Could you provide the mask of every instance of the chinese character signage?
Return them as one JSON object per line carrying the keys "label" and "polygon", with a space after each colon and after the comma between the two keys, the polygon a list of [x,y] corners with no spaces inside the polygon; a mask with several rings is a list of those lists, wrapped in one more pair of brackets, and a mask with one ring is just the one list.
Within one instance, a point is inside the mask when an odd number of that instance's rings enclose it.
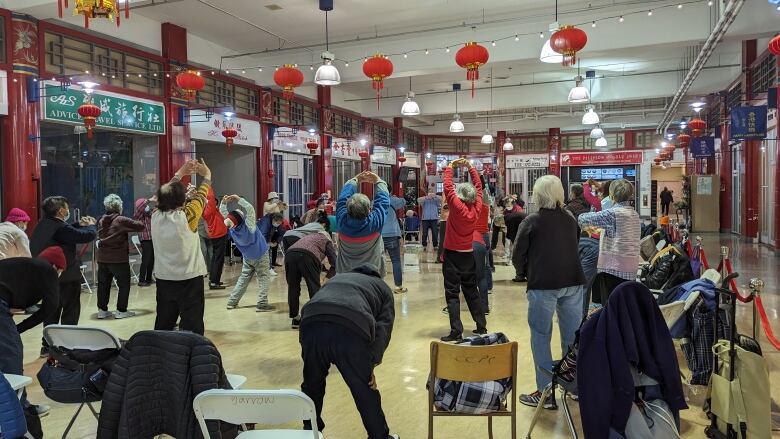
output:
{"label": "chinese character signage", "polygon": [[601,165],[641,164],[643,161],[643,155],[642,151],[623,151],[619,152],[595,152],[573,153],[561,153],[561,166],[578,166]]}
{"label": "chinese character signage", "polygon": [[261,127],[259,122],[252,120],[237,118],[232,118],[228,120],[221,114],[214,113],[207,122],[203,110],[192,110],[190,113],[190,135],[192,139],[207,140],[217,142],[224,142],[225,138],[222,135],[222,131],[230,126],[238,132],[238,136],[234,138],[235,145],[243,145],[255,147],[261,147]]}
{"label": "chinese character signage", "polygon": [[690,150],[693,158],[713,158],[715,153],[715,137],[700,137],[698,138],[693,138],[690,144]]}
{"label": "chinese character signage", "polygon": [[[92,95],[92,102],[100,108],[102,112],[96,123],[98,127],[158,135],[165,134],[165,108],[164,103],[107,92],[95,91]],[[45,86],[45,93],[46,97],[41,99],[42,105],[42,115],[44,120],[82,125],[83,121],[77,110],[86,100],[86,95],[79,87],[71,86],[64,92],[59,84],[46,81]]]}
{"label": "chinese character signage", "polygon": [[359,153],[359,149],[368,147],[362,147],[358,141],[353,141],[346,139],[333,137],[331,144],[332,153],[331,155],[333,159],[361,160]]}
{"label": "chinese character signage", "polygon": [[767,106],[744,106],[740,107],[734,107],[731,110],[730,140],[742,140],[763,139],[766,137],[767,125]]}
{"label": "chinese character signage", "polygon": [[284,127],[277,127],[274,132],[274,136],[272,142],[274,152],[289,152],[313,155],[319,155],[319,147],[313,151],[308,149],[307,144],[314,143],[319,145],[320,137],[318,134],[312,134],[305,130],[300,130],[296,128]]}
{"label": "chinese character signage", "polygon": [[396,165],[396,152],[395,148],[386,147],[382,146],[374,146],[372,149],[371,159],[371,163],[387,164],[392,165]]}
{"label": "chinese character signage", "polygon": [[549,163],[549,155],[545,152],[540,154],[514,154],[506,156],[506,168],[510,169],[517,168],[547,168]]}

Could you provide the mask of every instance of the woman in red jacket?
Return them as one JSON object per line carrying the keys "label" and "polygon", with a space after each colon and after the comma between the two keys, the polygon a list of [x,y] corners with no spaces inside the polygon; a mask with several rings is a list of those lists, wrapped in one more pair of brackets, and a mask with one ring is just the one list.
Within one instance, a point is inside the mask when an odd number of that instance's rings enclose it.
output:
{"label": "woman in red jacket", "polygon": [[216,198],[212,188],[209,188],[206,205],[203,212],[203,218],[207,226],[209,238],[209,244],[212,249],[212,257],[209,266],[209,288],[212,290],[221,290],[226,288],[221,281],[228,237],[228,230],[224,223],[224,218],[217,207]]}
{"label": "woman in red jacket", "polygon": [[[485,315],[477,288],[476,264],[473,254],[473,238],[482,205],[482,185],[478,174],[467,159],[462,158],[452,162],[444,171],[444,194],[450,211],[447,223],[444,242],[443,269],[445,294],[450,322],[451,332],[440,340],[447,342],[456,342],[462,339],[463,327],[460,317],[460,301],[459,297],[461,288],[471,314],[476,324],[475,334],[487,334]],[[474,183],[460,183],[456,187],[453,183],[453,168],[460,166],[467,168]]]}

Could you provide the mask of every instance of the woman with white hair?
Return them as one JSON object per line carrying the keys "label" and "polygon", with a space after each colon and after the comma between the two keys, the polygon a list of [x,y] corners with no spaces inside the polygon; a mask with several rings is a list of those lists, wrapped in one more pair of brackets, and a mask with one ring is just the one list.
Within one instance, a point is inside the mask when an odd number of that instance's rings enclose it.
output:
{"label": "woman with white hair", "polygon": [[641,227],[639,215],[631,204],[634,199],[634,188],[632,183],[624,179],[620,179],[612,182],[609,187],[609,197],[614,204],[598,212],[584,213],[579,216],[578,222],[583,231],[594,233],[600,233],[600,242],[596,277],[593,282],[592,297],[593,302],[604,304],[612,290],[623,282],[636,280],[636,274],[640,259],[640,249]]}
{"label": "woman with white hair", "polygon": [[[127,310],[130,287],[130,273],[128,240],[129,234],[143,231],[145,227],[144,223],[121,215],[123,208],[123,201],[117,194],[110,194],[104,198],[104,206],[107,212],[98,220],[98,247],[97,251],[98,273],[98,318],[103,319],[113,316],[118,319],[135,316],[135,312]],[[113,279],[116,279],[119,291],[116,306],[117,311],[113,313],[108,310],[110,295],[110,290]]]}
{"label": "woman with white hair", "polygon": [[[551,380],[549,376],[539,371],[539,366],[552,363],[551,343],[553,314],[557,312],[562,353],[565,353],[574,340],[582,315],[582,285],[586,282],[579,260],[577,222],[571,213],[564,209],[564,191],[560,179],[553,175],[546,175],[536,180],[533,189],[533,202],[540,209],[521,222],[515,242],[512,260],[519,274],[527,278],[528,319],[531,335],[531,348],[536,374],[536,390],[529,394],[520,395],[519,400],[524,405],[537,406],[541,398],[541,393]],[[544,403],[544,407],[550,409],[554,406],[551,395]]]}

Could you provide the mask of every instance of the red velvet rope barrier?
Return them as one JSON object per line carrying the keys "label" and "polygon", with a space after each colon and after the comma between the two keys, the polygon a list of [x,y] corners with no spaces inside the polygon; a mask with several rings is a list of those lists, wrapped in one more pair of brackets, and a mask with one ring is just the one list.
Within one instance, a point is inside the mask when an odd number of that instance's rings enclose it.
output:
{"label": "red velvet rope barrier", "polygon": [[[745,303],[750,303],[755,298],[752,294],[748,296],[743,296],[737,286],[735,279],[731,279],[730,284],[730,289],[735,293],[736,297],[740,302]],[[726,269],[727,275],[733,273],[732,265],[731,264],[730,259],[725,259]],[[717,267],[717,272],[721,272],[722,268],[723,260]]]}
{"label": "red velvet rope barrier", "polygon": [[761,323],[767,338],[774,348],[780,350],[780,340],[777,339],[774,334],[770,324],[760,296],[755,296],[755,304],[759,314],[761,321]]}

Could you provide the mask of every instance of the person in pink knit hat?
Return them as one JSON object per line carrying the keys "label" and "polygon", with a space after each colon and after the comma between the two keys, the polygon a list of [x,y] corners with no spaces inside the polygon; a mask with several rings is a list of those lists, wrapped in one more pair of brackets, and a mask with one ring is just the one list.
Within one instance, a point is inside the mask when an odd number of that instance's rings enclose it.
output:
{"label": "person in pink knit hat", "polygon": [[30,220],[29,216],[24,210],[17,208],[12,208],[7,216],[5,222],[0,223],[0,259],[5,259],[15,257],[31,257],[29,245],[29,239],[25,232],[27,224]]}

